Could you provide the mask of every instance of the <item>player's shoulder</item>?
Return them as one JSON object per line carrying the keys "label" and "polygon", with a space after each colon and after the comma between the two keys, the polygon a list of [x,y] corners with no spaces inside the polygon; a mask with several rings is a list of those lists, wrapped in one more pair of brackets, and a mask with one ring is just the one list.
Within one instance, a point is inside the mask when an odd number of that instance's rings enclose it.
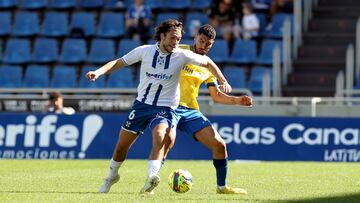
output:
{"label": "player's shoulder", "polygon": [[179,48],[185,50],[190,50],[190,45],[186,44],[179,44]]}
{"label": "player's shoulder", "polygon": [[144,53],[151,51],[149,50],[153,50],[156,49],[156,45],[141,45],[135,48],[136,49],[141,52],[145,52]]}

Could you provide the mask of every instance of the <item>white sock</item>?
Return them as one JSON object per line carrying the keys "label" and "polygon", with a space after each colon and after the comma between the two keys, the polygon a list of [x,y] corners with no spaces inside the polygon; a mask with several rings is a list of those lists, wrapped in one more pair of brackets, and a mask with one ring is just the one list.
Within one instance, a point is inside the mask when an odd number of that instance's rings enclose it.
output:
{"label": "white sock", "polygon": [[219,189],[222,190],[227,186],[218,186]]}
{"label": "white sock", "polygon": [[118,173],[118,171],[123,162],[118,162],[112,159],[110,160],[109,175],[108,177],[110,178],[115,177]]}
{"label": "white sock", "polygon": [[150,177],[154,175],[157,175],[159,173],[161,166],[161,160],[149,160],[148,163],[148,177]]}

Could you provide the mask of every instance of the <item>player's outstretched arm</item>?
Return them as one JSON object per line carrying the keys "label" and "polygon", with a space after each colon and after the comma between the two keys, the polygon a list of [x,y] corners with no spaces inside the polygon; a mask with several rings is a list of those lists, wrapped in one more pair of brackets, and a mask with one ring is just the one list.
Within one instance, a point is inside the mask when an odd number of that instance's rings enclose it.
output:
{"label": "player's outstretched arm", "polygon": [[117,59],[112,61],[111,61],[107,63],[101,67],[94,71],[91,71],[87,72],[85,76],[91,81],[96,81],[100,76],[111,72],[125,66],[125,64],[122,59]]}
{"label": "player's outstretched arm", "polygon": [[217,103],[232,105],[240,105],[245,106],[252,107],[253,104],[252,99],[251,97],[245,95],[243,96],[232,96],[228,95],[221,91],[220,90],[218,87],[214,86],[210,86],[209,89],[210,94],[213,100]]}
{"label": "player's outstretched arm", "polygon": [[232,88],[225,78],[220,69],[209,57],[205,57],[207,58],[207,64],[204,64],[204,66],[208,68],[211,73],[216,77],[219,82],[219,84],[223,86],[223,89],[225,93],[230,93],[232,90]]}

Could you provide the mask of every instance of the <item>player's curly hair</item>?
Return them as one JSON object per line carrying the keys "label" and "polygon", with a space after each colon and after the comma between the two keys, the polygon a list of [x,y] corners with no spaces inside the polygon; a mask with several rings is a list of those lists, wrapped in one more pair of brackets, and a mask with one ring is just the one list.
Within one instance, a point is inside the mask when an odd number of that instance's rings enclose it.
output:
{"label": "player's curly hair", "polygon": [[161,33],[165,33],[164,34],[168,32],[172,29],[178,29],[180,28],[182,35],[184,34],[183,25],[183,23],[173,19],[169,19],[169,20],[164,21],[158,26],[155,29],[154,39],[157,41],[158,41],[162,40],[160,38]]}
{"label": "player's curly hair", "polygon": [[216,30],[211,25],[207,24],[204,25],[199,28],[199,29],[197,34],[200,35],[202,34],[206,36],[211,39],[215,39],[216,37]]}

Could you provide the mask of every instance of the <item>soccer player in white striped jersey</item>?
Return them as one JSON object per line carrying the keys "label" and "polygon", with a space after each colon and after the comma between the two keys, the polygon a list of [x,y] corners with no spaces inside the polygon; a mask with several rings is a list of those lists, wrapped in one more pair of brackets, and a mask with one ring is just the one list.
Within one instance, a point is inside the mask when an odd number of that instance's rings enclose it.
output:
{"label": "soccer player in white striped jersey", "polygon": [[146,194],[154,194],[153,190],[160,182],[159,172],[161,167],[161,162],[164,157],[165,152],[164,139],[175,139],[175,136],[170,137],[169,131],[176,125],[176,116],[175,109],[179,104],[180,92],[179,81],[180,71],[182,67],[189,63],[206,67],[210,70],[224,87],[227,92],[231,92],[231,87],[227,82],[219,69],[213,61],[206,56],[196,54],[189,50],[178,49],[178,46],[183,34],[183,27],[182,23],[175,20],[168,20],[161,23],[156,29],[155,34],[155,38],[158,42],[153,45],[144,45],[136,48],[120,58],[109,62],[95,71],[90,71],[85,75],[89,80],[94,81],[101,75],[110,73],[122,67],[131,65],[137,62],[141,61],[140,72],[140,83],[138,87],[138,95],[131,110],[129,111],[128,118],[124,121],[112,159],[110,161],[110,172],[99,191],[102,193],[107,193],[112,185],[121,179],[117,171],[127,156],[127,151],[131,145],[147,126],[152,130],[152,149],[149,156],[148,167],[148,175],[145,184],[139,193]]}

